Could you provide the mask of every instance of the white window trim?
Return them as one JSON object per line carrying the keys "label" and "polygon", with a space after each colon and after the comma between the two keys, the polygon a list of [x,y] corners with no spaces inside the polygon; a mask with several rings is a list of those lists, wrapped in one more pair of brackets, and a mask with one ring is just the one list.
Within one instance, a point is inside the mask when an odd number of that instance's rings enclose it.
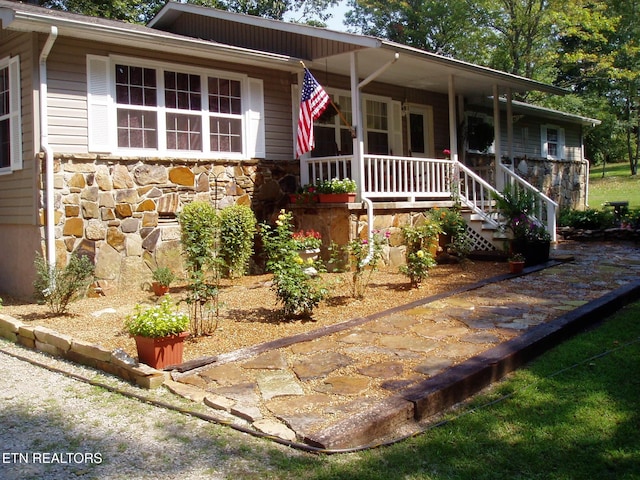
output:
{"label": "white window trim", "polygon": [[[116,155],[131,156],[158,156],[206,159],[230,159],[265,158],[265,138],[263,84],[261,79],[251,78],[246,75],[221,70],[200,68],[125,56],[113,55],[108,57],[87,55],[87,75],[89,131],[89,152],[104,152]],[[195,115],[200,115],[202,119],[202,149],[197,151],[189,150],[171,150],[166,148],[166,135],[165,114],[169,111],[164,104],[164,76],[162,72],[167,71],[198,75],[204,78],[209,77],[216,77],[239,81],[241,85],[242,152],[221,152],[209,151],[209,122],[208,103],[206,99],[206,84],[203,80],[202,107],[200,111],[185,111],[180,113]],[[142,108],[158,112],[158,149],[119,148],[117,144],[117,112],[115,76],[115,64],[147,68],[157,69],[158,106]]]}
{"label": "white window trim", "polygon": [[[551,160],[561,160],[565,158],[565,135],[564,128],[557,125],[551,124],[545,124],[541,126],[541,147],[542,157]],[[550,155],[548,147],[547,132],[550,129],[554,129],[558,131],[558,136],[557,147],[558,155]]]}
{"label": "white window trim", "polygon": [[[403,151],[401,108],[401,102],[395,101],[390,97],[380,96],[368,94],[362,94],[362,104],[363,140],[365,144],[365,151],[368,151],[367,133],[369,132],[366,123],[366,101],[371,100],[387,104],[387,123],[388,145],[394,156],[401,156]],[[293,147],[295,152],[297,132],[297,125],[300,102],[299,85],[293,85],[292,92],[294,113],[293,111]],[[332,98],[337,98],[340,96],[351,98],[351,90],[329,88],[324,89]],[[340,120],[339,129],[349,128]],[[301,158],[310,158],[311,154],[307,152]],[[337,135],[339,135],[337,124],[333,126]],[[329,127],[331,124],[323,124],[324,127]],[[340,138],[336,138],[337,143]]]}
{"label": "white window trim", "polygon": [[0,175],[7,175],[17,170],[21,170],[23,166],[22,159],[21,99],[20,70],[20,61],[19,56],[0,58],[0,69],[8,68],[9,76],[9,112],[8,116],[9,122],[10,146],[10,164],[6,167],[0,168]]}

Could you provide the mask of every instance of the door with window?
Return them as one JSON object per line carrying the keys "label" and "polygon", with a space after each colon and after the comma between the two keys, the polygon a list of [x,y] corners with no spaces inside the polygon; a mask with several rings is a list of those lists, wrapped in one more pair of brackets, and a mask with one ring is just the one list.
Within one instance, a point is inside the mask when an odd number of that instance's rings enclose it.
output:
{"label": "door with window", "polygon": [[433,127],[433,112],[432,107],[412,105],[407,108],[407,124],[409,148],[409,155],[415,157],[426,158],[434,156]]}

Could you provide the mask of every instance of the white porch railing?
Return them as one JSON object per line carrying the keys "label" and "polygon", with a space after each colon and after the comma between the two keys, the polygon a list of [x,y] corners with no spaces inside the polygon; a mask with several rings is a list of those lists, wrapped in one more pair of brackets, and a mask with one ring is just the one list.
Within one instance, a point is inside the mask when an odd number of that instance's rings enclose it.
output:
{"label": "white porch railing", "polygon": [[[420,199],[452,199],[460,202],[482,217],[487,223],[497,226],[499,222],[494,196],[499,193],[497,189],[466,166],[453,160],[377,155],[364,155],[364,177],[358,184],[358,191],[360,198],[379,199],[405,199],[410,202]],[[353,172],[357,171],[353,156],[336,156],[304,159],[301,162],[301,183],[306,184],[334,178],[354,178]],[[536,218],[545,224],[552,238],[556,242],[556,203],[509,169],[500,164],[499,171],[504,176],[505,182],[534,193],[536,200]]]}

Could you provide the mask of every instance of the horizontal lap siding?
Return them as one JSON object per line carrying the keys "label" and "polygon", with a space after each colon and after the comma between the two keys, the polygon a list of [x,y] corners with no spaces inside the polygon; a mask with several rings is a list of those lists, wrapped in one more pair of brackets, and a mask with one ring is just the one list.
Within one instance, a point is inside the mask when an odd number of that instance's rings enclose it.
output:
{"label": "horizontal lap siding", "polygon": [[[37,36],[25,33],[10,33],[0,30],[0,58],[19,55],[20,59],[21,96],[23,169],[4,175],[0,175],[0,224],[29,225],[37,225],[38,195],[36,188],[38,184],[38,162],[35,157],[34,148],[34,114],[32,106],[32,98],[38,98],[32,95],[33,76],[34,68],[37,68]],[[0,245],[4,252],[10,251]]]}
{"label": "horizontal lap siding", "polygon": [[49,58],[49,127],[50,143],[56,152],[67,153],[84,153],[88,152],[87,141],[87,113],[86,54],[103,55],[114,54],[175,64],[177,69],[183,66],[242,73],[255,78],[262,78],[264,82],[266,149],[268,159],[291,159],[293,155],[292,142],[290,86],[292,77],[289,73],[234,64],[183,57],[179,63],[175,63],[175,56],[169,54],[155,53],[150,57],[148,51],[113,46],[109,47],[96,43],[79,43],[62,37],[57,41]]}

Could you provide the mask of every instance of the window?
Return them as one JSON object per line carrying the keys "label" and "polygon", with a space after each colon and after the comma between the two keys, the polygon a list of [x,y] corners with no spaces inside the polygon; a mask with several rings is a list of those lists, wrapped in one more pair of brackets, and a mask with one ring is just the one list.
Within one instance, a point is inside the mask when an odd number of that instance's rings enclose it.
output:
{"label": "window", "polygon": [[[89,150],[142,154],[152,150],[160,154],[200,157],[204,156],[215,157],[239,158],[264,156],[264,138],[262,81],[238,75],[200,70],[190,71],[151,62],[140,62],[130,59],[116,61],[106,57],[88,56],[88,88],[90,128]],[[115,140],[103,132],[115,130]],[[104,117],[116,119],[112,124]]]}
{"label": "window", "polygon": [[0,174],[9,173],[22,167],[21,134],[20,94],[19,57],[0,59]]}
{"label": "window", "polygon": [[[351,155],[353,152],[353,141],[349,127],[344,122],[337,113],[331,104],[329,105],[323,114],[315,123],[314,129],[315,147],[311,152],[311,157],[319,157],[341,155]],[[330,94],[332,99],[348,123],[352,124],[351,101],[351,97],[344,95],[336,95]]]}
{"label": "window", "polygon": [[371,154],[380,154],[385,155],[389,154],[389,143],[388,114],[387,103],[375,100],[366,99],[365,104],[365,124],[367,129],[366,136],[367,152]]}
{"label": "window", "polygon": [[541,149],[543,157],[549,159],[562,159],[564,156],[564,129],[553,125],[543,125],[541,133],[542,145]]}

